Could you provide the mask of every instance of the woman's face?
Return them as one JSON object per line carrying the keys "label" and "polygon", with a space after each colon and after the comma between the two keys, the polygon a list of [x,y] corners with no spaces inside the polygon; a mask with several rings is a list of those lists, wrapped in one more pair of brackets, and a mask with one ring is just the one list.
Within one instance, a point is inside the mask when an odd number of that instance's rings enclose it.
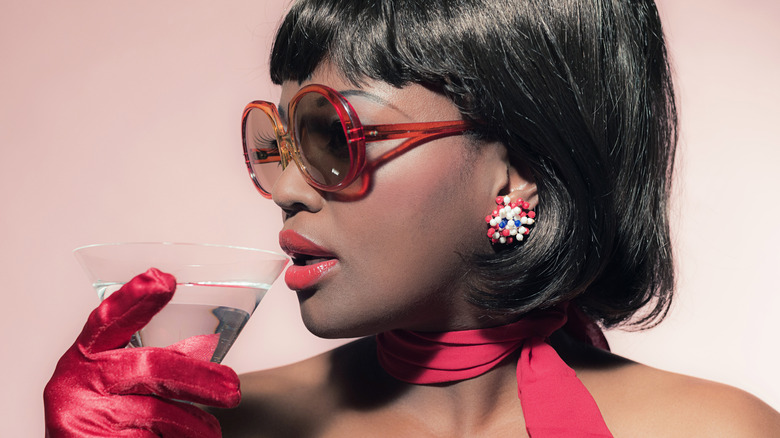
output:
{"label": "woman's face", "polygon": [[[479,325],[481,312],[466,302],[463,281],[468,269],[460,255],[491,251],[484,218],[495,206],[495,197],[509,185],[504,146],[494,143],[476,144],[472,138],[462,135],[442,138],[421,145],[379,166],[371,175],[371,190],[357,199],[346,199],[341,193],[320,191],[308,185],[296,165],[288,166],[271,190],[274,202],[282,208],[284,224],[280,237],[282,248],[299,260],[286,277],[288,285],[297,291],[304,322],[309,330],[321,337],[351,337],[368,335],[391,329],[437,331],[467,328]],[[280,108],[287,109],[287,104],[302,86],[313,83],[326,85],[346,95],[364,125],[459,120],[461,116],[455,106],[446,98],[419,85],[395,88],[383,82],[366,81],[357,95],[349,91],[358,89],[326,62],[303,84],[288,81],[283,84]],[[366,143],[368,161],[401,144],[403,139]]]}

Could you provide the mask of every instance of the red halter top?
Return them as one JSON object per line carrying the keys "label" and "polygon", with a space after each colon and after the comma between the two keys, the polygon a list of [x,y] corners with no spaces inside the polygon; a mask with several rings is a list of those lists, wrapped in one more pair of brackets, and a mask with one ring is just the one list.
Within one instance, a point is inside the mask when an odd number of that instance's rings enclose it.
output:
{"label": "red halter top", "polygon": [[[566,329],[578,338],[599,347],[608,349],[606,341],[600,329],[573,306],[562,305],[558,307],[533,313],[514,323],[493,328],[436,333],[395,330],[377,335],[378,355],[381,365],[392,376],[402,381],[417,384],[428,384],[458,381],[476,377],[490,370],[520,347],[521,351],[517,366],[518,391],[528,434],[533,438],[612,437],[593,398],[571,368],[566,365],[546,340],[556,330],[566,324]],[[567,324],[567,307],[569,316]]]}

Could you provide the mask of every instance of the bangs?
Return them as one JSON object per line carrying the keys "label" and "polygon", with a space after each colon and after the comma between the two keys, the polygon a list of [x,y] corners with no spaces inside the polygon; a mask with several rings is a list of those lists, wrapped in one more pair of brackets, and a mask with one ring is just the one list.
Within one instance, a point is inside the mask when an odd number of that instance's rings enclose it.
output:
{"label": "bangs", "polygon": [[362,76],[385,81],[398,86],[409,81],[402,79],[397,67],[394,36],[388,32],[387,17],[383,10],[383,5],[367,8],[347,1],[316,0],[296,2],[280,27],[272,50],[270,66],[272,81],[277,84],[287,81],[304,82],[322,62],[327,60],[333,63],[353,82],[357,83]]}
{"label": "bangs", "polygon": [[455,2],[441,2],[434,7],[428,2],[417,0],[385,1],[342,0],[307,0],[295,2],[280,27],[271,53],[270,68],[271,78],[276,85],[286,81],[302,82],[307,79],[323,61],[330,61],[352,82],[359,85],[362,79],[368,78],[399,86],[410,83],[420,83],[442,90],[449,84],[458,81],[470,70],[461,65],[463,41],[458,41],[463,32],[453,32],[460,25],[473,25],[474,20],[464,20]]}

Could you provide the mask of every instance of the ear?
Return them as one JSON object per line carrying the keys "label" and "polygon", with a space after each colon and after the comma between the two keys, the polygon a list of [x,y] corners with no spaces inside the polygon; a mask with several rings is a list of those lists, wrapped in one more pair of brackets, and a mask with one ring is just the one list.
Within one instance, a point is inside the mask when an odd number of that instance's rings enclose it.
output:
{"label": "ear", "polygon": [[528,202],[531,209],[535,208],[538,202],[537,187],[532,173],[528,167],[522,164],[515,166],[510,163],[506,146],[498,142],[488,144],[483,151],[492,151],[487,155],[489,158],[489,171],[491,188],[489,189],[491,197],[502,196],[509,196],[512,201],[522,198],[526,202]]}
{"label": "ear", "polygon": [[507,159],[507,179],[508,183],[501,191],[499,195],[509,196],[513,202],[520,198],[529,203],[531,209],[535,208],[538,202],[537,187],[534,179],[528,167],[523,165],[517,166],[510,164]]}

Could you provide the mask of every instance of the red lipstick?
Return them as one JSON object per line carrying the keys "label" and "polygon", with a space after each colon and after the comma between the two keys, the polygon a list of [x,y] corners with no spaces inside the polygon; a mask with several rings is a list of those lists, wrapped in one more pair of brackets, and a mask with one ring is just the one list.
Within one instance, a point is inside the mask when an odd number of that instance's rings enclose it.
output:
{"label": "red lipstick", "polygon": [[292,230],[283,230],[279,235],[279,242],[282,250],[292,258],[294,264],[287,268],[285,275],[285,282],[290,289],[297,290],[305,290],[314,286],[329,272],[338,265],[338,260],[334,254],[326,249],[316,244]]}

